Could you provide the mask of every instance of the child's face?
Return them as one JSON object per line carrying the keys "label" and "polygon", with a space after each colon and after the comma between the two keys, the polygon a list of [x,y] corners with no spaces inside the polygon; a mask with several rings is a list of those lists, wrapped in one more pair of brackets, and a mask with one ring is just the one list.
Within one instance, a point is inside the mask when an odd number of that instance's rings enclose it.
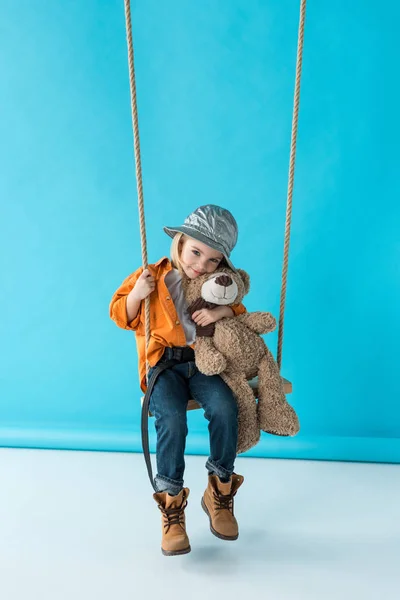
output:
{"label": "child's face", "polygon": [[180,259],[184,272],[190,279],[194,279],[206,273],[213,273],[217,268],[223,259],[223,255],[204,244],[192,238],[183,235],[181,242],[180,249]]}

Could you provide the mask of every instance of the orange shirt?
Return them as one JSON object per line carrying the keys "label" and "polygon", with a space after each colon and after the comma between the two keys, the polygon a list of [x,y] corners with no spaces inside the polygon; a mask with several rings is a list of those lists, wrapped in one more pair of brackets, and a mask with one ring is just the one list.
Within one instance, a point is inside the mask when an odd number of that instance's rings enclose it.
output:
{"label": "orange shirt", "polygon": [[[186,340],[184,330],[178,319],[178,315],[165,282],[165,276],[172,268],[171,262],[166,256],[156,263],[148,266],[149,271],[156,281],[156,290],[150,296],[150,321],[151,335],[147,355],[150,366],[155,366],[161,358],[166,347],[186,346]],[[141,390],[146,391],[146,360],[144,310],[144,301],[142,301],[137,315],[134,320],[128,322],[126,307],[127,296],[133,288],[137,280],[143,271],[142,267],[126,278],[113,296],[110,305],[110,316],[119,327],[136,332],[136,338],[139,360],[139,373]],[[247,311],[245,307],[241,304],[230,307],[236,316]]]}

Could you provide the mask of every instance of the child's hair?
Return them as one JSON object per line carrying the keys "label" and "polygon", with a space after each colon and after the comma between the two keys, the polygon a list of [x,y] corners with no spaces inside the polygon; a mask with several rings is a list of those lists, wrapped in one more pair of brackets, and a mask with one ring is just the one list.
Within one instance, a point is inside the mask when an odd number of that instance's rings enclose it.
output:
{"label": "child's hair", "polygon": [[174,237],[171,244],[170,255],[171,253],[172,266],[177,269],[182,273],[183,269],[180,260],[180,248],[179,248],[181,241],[183,241],[184,234],[177,232]]}
{"label": "child's hair", "polygon": [[[181,274],[183,273],[183,268],[180,259],[180,246],[183,241],[185,234],[179,232],[175,234],[175,235],[172,241],[170,250],[172,265],[174,268],[178,269]],[[218,266],[222,267],[229,267],[224,257]]]}

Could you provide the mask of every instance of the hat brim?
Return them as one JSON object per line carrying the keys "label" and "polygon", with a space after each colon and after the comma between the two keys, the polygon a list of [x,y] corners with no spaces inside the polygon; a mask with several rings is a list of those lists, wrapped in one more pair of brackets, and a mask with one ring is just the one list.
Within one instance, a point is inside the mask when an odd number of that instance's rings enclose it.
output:
{"label": "hat brim", "polygon": [[178,233],[182,233],[196,240],[201,242],[219,252],[223,255],[229,267],[236,273],[236,269],[230,259],[226,254],[222,246],[213,240],[212,240],[195,229],[182,225],[184,226],[172,227],[164,227],[163,229],[172,239]]}

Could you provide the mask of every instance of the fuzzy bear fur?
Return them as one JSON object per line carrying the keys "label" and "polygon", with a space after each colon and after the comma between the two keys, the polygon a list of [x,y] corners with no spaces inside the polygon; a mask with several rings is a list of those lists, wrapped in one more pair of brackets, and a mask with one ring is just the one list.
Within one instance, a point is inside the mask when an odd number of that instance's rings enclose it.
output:
{"label": "fuzzy bear fur", "polygon": [[[196,332],[195,358],[198,369],[206,375],[219,374],[235,394],[238,406],[238,437],[237,454],[244,452],[257,444],[260,437],[260,430],[280,436],[294,436],[299,430],[299,422],[295,411],[288,403],[284,394],[283,385],[276,362],[260,334],[271,332],[276,328],[276,320],[270,313],[262,312],[245,313],[231,318],[224,318],[206,327],[197,327]],[[214,308],[221,305],[231,305],[240,303],[248,292],[250,287],[249,275],[240,269],[236,273],[223,266],[215,274],[205,274],[193,280],[185,279],[183,283],[185,296],[189,306],[188,311],[190,315],[201,308]],[[248,382],[258,375],[258,404]]]}

